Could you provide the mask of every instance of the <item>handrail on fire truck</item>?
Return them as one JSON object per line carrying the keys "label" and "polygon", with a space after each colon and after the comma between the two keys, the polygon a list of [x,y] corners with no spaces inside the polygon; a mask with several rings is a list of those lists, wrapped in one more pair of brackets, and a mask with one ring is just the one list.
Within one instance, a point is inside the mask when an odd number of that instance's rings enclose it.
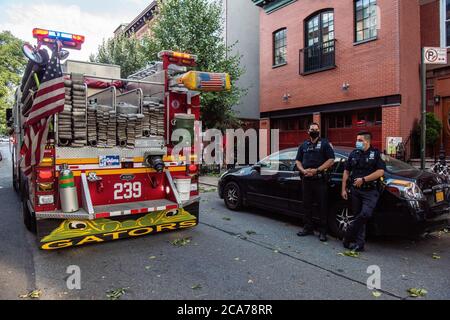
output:
{"label": "handrail on fire truck", "polygon": [[[114,81],[130,82],[134,83],[143,84],[157,85],[161,86],[165,86],[165,83],[163,82],[155,82],[140,80],[127,79],[110,77],[103,77],[91,75],[84,74],[82,75],[86,78],[89,78],[101,80]],[[70,75],[73,73],[63,73],[63,75]]]}

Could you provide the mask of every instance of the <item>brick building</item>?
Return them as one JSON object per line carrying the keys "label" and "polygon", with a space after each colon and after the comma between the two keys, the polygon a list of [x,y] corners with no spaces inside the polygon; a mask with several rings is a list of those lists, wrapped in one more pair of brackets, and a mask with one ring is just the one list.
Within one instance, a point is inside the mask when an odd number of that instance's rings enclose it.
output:
{"label": "brick building", "polygon": [[141,12],[135,17],[131,23],[121,24],[114,32],[114,37],[120,34],[124,34],[128,36],[134,36],[138,39],[142,39],[146,36],[151,36],[151,29],[154,18],[157,13],[158,8],[157,7],[157,1],[151,1],[149,5]]}
{"label": "brick building", "polygon": [[312,121],[321,123],[324,136],[330,139],[335,145],[354,146],[356,132],[363,130],[373,132],[375,146],[385,150],[388,137],[402,137],[405,142],[410,141],[413,127],[420,117],[421,96],[419,71],[421,48],[421,4],[416,0],[251,0],[260,8],[260,94],[261,128],[280,129],[280,148],[295,147],[306,138],[307,125]]}
{"label": "brick building", "polygon": [[[435,113],[443,122],[443,126],[442,141],[446,149],[447,155],[450,155],[450,64],[446,65],[436,65],[427,67],[427,111]],[[423,46],[442,47],[450,48],[450,0],[421,0],[421,19],[422,35],[421,40]]]}

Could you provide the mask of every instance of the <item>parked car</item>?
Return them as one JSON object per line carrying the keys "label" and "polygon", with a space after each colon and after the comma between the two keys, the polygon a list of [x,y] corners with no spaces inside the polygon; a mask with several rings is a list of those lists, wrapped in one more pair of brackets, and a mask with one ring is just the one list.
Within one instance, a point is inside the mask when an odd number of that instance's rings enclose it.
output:
{"label": "parked car", "polygon": [[[450,186],[447,178],[436,174],[419,170],[406,163],[387,156],[383,156],[388,168],[384,177],[382,194],[374,215],[369,224],[369,233],[374,235],[415,236],[425,233],[441,230],[449,226],[450,218]],[[266,158],[255,165],[229,170],[220,177],[218,190],[219,196],[224,200],[227,207],[232,210],[238,210],[246,206],[256,207],[283,214],[302,216],[302,177],[296,168],[295,161],[297,149],[287,149]],[[330,172],[329,213],[329,230],[335,236],[341,238],[349,224],[354,220],[354,215],[351,210],[350,202],[341,198],[341,186],[344,168],[352,149],[344,147],[335,147],[336,160]]]}

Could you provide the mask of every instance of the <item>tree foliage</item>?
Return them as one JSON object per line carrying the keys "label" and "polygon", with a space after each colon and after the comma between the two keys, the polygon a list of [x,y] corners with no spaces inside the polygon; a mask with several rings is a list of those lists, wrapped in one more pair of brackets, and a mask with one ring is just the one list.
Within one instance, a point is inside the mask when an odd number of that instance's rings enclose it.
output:
{"label": "tree foliage", "polygon": [[434,113],[427,113],[426,118],[426,144],[429,146],[435,146],[439,139],[441,135],[442,127],[442,123],[439,121]]}
{"label": "tree foliage", "polygon": [[20,83],[21,75],[23,72],[27,61],[21,50],[23,42],[19,39],[15,37],[8,31],[4,31],[0,33],[0,134],[4,134],[6,130],[5,112],[6,108],[11,107],[13,94],[16,86]]}
{"label": "tree foliage", "polygon": [[142,68],[147,64],[140,41],[133,36],[131,37],[122,34],[115,37],[102,41],[104,42],[99,46],[97,54],[91,55],[90,60],[92,62],[108,64],[113,64],[121,66],[122,77],[125,78]]}
{"label": "tree foliage", "polygon": [[[148,60],[157,60],[157,52],[164,50],[171,50],[194,54],[198,56],[198,70],[212,72],[225,72],[229,73],[234,84],[241,77],[244,71],[240,66],[240,56],[232,53],[233,46],[227,46],[224,40],[224,23],[222,7],[219,1],[197,0],[167,0],[158,2],[159,12],[152,27],[152,35],[144,40],[144,53]],[[239,122],[231,106],[239,104],[241,97],[245,94],[246,90],[233,85],[231,92],[209,93],[202,94],[202,117],[205,127],[223,129],[239,126]]]}

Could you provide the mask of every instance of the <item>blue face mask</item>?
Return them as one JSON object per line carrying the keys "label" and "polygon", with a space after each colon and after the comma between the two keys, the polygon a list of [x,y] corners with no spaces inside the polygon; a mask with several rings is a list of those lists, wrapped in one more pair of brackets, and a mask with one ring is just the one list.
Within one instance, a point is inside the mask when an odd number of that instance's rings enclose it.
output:
{"label": "blue face mask", "polygon": [[359,151],[364,151],[365,147],[364,148],[364,143],[360,141],[357,141],[356,144],[356,149],[361,150]]}

